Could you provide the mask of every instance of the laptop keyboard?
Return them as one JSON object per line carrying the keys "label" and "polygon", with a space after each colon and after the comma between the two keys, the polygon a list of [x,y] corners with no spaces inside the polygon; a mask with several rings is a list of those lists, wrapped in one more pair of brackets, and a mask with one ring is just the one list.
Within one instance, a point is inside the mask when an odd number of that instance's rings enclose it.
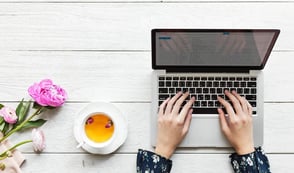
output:
{"label": "laptop keyboard", "polygon": [[174,76],[162,75],[158,77],[158,94],[159,92],[158,101],[159,106],[163,101],[169,97],[173,97],[178,91],[187,92],[187,90],[190,94],[187,99],[183,104],[184,105],[190,98],[194,96],[196,100],[193,105],[193,114],[213,114],[217,113],[216,108],[222,107],[218,101],[216,96],[219,96],[230,102],[229,98],[223,94],[225,90],[233,91],[234,90],[239,94],[247,99],[253,108],[253,114],[257,114],[256,109],[257,88],[256,77],[242,76],[234,77],[230,76],[224,77],[203,76],[199,77],[191,76]]}

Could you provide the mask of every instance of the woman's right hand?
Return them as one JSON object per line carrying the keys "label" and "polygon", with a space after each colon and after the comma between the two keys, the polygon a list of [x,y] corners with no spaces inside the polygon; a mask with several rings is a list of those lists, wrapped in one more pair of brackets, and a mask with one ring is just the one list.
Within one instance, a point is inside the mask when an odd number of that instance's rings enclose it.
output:
{"label": "woman's right hand", "polygon": [[253,131],[252,118],[252,107],[246,99],[238,94],[233,90],[231,94],[229,91],[225,91],[225,94],[228,96],[232,103],[232,105],[221,97],[218,97],[218,101],[223,105],[227,113],[226,117],[224,112],[220,107],[218,110],[220,121],[222,131],[235,150],[236,150],[237,154],[242,155],[250,153],[254,151]]}

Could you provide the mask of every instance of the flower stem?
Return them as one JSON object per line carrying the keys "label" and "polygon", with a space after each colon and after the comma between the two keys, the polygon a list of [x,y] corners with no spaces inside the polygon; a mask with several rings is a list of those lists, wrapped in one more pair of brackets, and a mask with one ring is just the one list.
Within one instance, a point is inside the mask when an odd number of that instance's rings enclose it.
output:
{"label": "flower stem", "polygon": [[11,152],[17,148],[18,147],[27,143],[34,142],[31,140],[27,140],[22,142],[21,142],[17,144],[3,152],[0,156],[0,160],[2,160],[8,157],[8,154],[6,154],[10,151]]}
{"label": "flower stem", "polygon": [[0,139],[0,143],[2,142],[15,132],[19,130],[28,122],[35,116],[41,113],[44,108],[45,107],[39,107],[32,115],[20,124],[14,129],[13,129],[7,133],[4,137]]}

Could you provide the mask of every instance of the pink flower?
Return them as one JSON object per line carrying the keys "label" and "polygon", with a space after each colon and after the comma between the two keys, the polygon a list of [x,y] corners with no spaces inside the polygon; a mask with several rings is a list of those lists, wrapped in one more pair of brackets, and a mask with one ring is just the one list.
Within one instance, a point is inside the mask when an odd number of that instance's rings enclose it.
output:
{"label": "pink flower", "polygon": [[48,106],[57,107],[62,105],[65,101],[67,97],[67,95],[66,91],[62,88],[54,84],[53,84],[52,80],[48,79],[43,79],[45,80],[40,81],[40,83],[36,83],[29,87],[28,91],[30,95],[39,105],[44,106]]}
{"label": "pink flower", "polygon": [[39,129],[34,128],[32,131],[32,137],[33,147],[35,152],[41,152],[46,148],[45,141],[45,137],[43,131]]}
{"label": "pink flower", "polygon": [[14,109],[9,107],[4,106],[4,107],[1,108],[0,112],[0,116],[2,116],[5,121],[6,122],[10,124],[15,124],[17,122],[18,118]]}

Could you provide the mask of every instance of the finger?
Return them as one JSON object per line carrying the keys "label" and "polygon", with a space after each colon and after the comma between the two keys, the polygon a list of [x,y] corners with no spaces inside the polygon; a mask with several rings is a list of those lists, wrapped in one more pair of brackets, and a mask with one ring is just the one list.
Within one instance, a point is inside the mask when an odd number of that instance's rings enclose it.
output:
{"label": "finger", "polygon": [[160,116],[164,115],[164,112],[167,104],[170,99],[170,97],[168,98],[160,105],[158,115]]}
{"label": "finger", "polygon": [[225,100],[222,98],[218,96],[218,100],[225,108],[230,119],[230,120],[235,119],[235,115],[236,116],[234,111],[230,103],[229,103]]}
{"label": "finger", "polygon": [[222,132],[223,131],[226,135],[228,133],[230,129],[229,128],[228,124],[227,123],[227,119],[226,121],[225,115],[222,109],[220,108],[218,108],[219,118]]}
{"label": "finger", "polygon": [[251,105],[248,101],[248,100],[245,101],[247,102],[248,114],[251,118],[252,116],[252,109],[253,109]]}
{"label": "finger", "polygon": [[232,94],[238,99],[240,104],[241,104],[241,107],[244,113],[248,114],[249,112],[248,111],[248,107],[247,100],[243,97],[242,97],[235,91],[233,91]]}
{"label": "finger", "polygon": [[185,121],[186,117],[191,110],[191,108],[195,100],[195,97],[193,97],[188,101],[190,102],[187,102],[181,111],[178,117],[179,122],[182,123]]}
{"label": "finger", "polygon": [[171,113],[174,106],[174,104],[182,94],[182,92],[178,92],[175,96],[171,98],[169,102],[168,101],[167,106],[165,112],[166,113]]}
{"label": "finger", "polygon": [[180,109],[183,103],[188,96],[190,94],[187,92],[185,93],[178,99],[174,105],[172,112],[173,115],[178,115]]}
{"label": "finger", "polygon": [[225,93],[229,98],[230,99],[237,114],[237,115],[241,114],[242,110],[242,108],[238,99],[232,94],[228,91],[226,89]]}
{"label": "finger", "polygon": [[193,110],[191,109],[190,109],[184,123],[183,131],[185,135],[187,133],[190,127],[191,122],[192,118],[192,114]]}

